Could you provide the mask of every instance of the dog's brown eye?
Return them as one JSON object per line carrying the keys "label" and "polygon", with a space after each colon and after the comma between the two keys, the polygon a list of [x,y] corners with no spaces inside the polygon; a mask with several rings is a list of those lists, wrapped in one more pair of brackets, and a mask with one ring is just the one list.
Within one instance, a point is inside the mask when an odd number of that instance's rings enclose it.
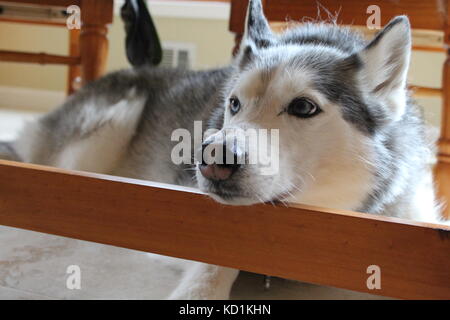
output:
{"label": "dog's brown eye", "polygon": [[229,99],[230,105],[230,111],[232,115],[234,115],[238,112],[239,112],[241,106],[240,101],[235,97],[233,97]]}
{"label": "dog's brown eye", "polygon": [[318,114],[322,111],[315,103],[310,100],[306,98],[300,97],[302,98],[294,98],[289,105],[286,110],[289,115],[291,115],[302,118],[309,118],[314,116]]}

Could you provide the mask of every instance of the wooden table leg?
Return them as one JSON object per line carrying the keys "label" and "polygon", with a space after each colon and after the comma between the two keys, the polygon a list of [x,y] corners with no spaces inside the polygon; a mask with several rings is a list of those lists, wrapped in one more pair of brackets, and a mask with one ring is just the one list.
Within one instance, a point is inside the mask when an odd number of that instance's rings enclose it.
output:
{"label": "wooden table leg", "polygon": [[[450,220],[450,208],[449,204],[450,196],[450,50],[447,50],[447,57],[443,69],[443,101],[442,110],[441,133],[439,144],[438,163],[435,169],[436,181],[440,198],[446,200],[446,203],[443,214]],[[450,29],[448,26],[445,31],[445,36],[444,41],[448,48],[450,44]],[[447,21],[450,21],[450,12],[447,12]]]}
{"label": "wooden table leg", "polygon": [[439,161],[434,169],[436,188],[437,186],[438,200],[443,206],[443,210],[442,213],[444,218],[450,219],[450,210],[449,206],[450,192],[450,163],[446,163],[441,161]]}
{"label": "wooden table leg", "polygon": [[99,77],[103,74],[105,68],[108,49],[108,42],[106,37],[107,31],[107,27],[98,25],[83,25],[81,31],[80,38],[81,68],[81,72],[83,84],[93,80]]}
{"label": "wooden table leg", "polygon": [[[68,70],[67,87],[67,94],[69,95],[73,93],[78,90],[81,86],[81,70],[80,65],[71,65]],[[69,56],[80,57],[80,30],[76,29],[69,30]]]}
{"label": "wooden table leg", "polygon": [[[447,52],[447,58],[444,64],[443,77],[443,106],[442,111],[441,130],[441,134],[439,142],[439,159],[441,162],[450,163],[450,49]],[[446,45],[450,45],[450,35],[448,35],[448,44]]]}
{"label": "wooden table leg", "polygon": [[83,84],[98,78],[102,75],[105,69],[108,50],[107,30],[108,24],[112,22],[113,10],[113,0],[99,0],[95,1],[89,0],[83,0],[81,4],[81,19],[82,23],[80,35],[81,74]]}
{"label": "wooden table leg", "polygon": [[236,56],[238,54],[240,47],[241,42],[243,37],[243,34],[241,33],[235,33],[235,45],[232,52],[233,56]]}

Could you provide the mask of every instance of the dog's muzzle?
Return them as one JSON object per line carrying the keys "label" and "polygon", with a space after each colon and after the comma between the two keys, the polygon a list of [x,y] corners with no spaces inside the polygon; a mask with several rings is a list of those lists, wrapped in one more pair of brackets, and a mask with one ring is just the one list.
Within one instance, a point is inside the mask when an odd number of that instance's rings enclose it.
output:
{"label": "dog's muzzle", "polygon": [[[227,147],[227,144],[225,143],[218,145],[213,146],[210,142],[206,142],[202,144],[203,159],[199,167],[200,173],[207,179],[214,181],[224,181],[229,179],[242,165],[238,164],[239,153],[235,147],[233,147],[234,151]],[[214,147],[214,150],[212,153],[212,158],[205,159],[205,150],[208,146],[210,147]],[[214,151],[220,151],[218,152],[220,153],[216,155]]]}

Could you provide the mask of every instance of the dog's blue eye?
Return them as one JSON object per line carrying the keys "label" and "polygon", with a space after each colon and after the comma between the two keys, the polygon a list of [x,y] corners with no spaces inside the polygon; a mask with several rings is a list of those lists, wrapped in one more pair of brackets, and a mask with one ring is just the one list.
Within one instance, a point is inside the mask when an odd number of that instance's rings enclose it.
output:
{"label": "dog's blue eye", "polygon": [[293,99],[287,108],[286,107],[286,112],[290,115],[291,115],[302,118],[309,118],[314,116],[318,114],[322,111],[315,103],[308,99],[303,97],[301,98],[297,98]]}
{"label": "dog's blue eye", "polygon": [[232,115],[234,115],[238,112],[239,112],[241,106],[240,101],[235,97],[233,97],[229,99],[230,105],[230,110]]}

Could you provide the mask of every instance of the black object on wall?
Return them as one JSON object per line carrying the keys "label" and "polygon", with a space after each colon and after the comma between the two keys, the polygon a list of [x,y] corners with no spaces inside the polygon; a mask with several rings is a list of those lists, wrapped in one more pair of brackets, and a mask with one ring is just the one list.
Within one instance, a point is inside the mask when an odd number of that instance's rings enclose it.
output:
{"label": "black object on wall", "polygon": [[126,54],[129,62],[134,66],[151,65],[156,66],[162,61],[162,50],[158,34],[144,0],[126,0],[121,9],[121,15],[123,22],[124,20],[126,35]]}

